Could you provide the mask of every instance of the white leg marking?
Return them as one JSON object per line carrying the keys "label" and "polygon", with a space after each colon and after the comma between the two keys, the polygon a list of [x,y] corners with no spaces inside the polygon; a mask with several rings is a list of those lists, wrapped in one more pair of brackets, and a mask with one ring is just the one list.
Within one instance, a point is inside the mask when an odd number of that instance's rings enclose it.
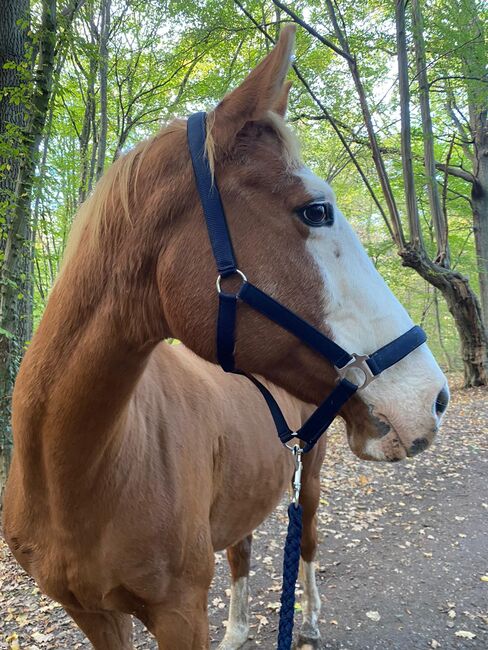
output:
{"label": "white leg marking", "polygon": [[238,650],[247,641],[249,634],[249,600],[248,577],[242,577],[232,584],[231,589],[229,618],[224,638],[217,650]]}
{"label": "white leg marking", "polygon": [[[304,638],[313,640],[320,639],[320,634],[318,622],[321,604],[320,597],[316,583],[315,570],[315,562],[300,561],[301,575],[301,580],[304,592],[302,600],[303,622],[300,632],[300,636]],[[307,646],[300,646],[304,648]]]}

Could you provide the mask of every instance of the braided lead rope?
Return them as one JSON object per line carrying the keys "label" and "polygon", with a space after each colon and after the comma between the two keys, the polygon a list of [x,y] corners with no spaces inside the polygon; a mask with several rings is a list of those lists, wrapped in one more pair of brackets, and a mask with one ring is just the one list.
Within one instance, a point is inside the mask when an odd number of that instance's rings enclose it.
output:
{"label": "braided lead rope", "polygon": [[277,650],[291,650],[294,620],[295,596],[295,586],[297,579],[299,570],[301,535],[302,537],[302,506],[291,502],[288,508],[288,516],[289,520],[286,540],[284,552],[283,569],[283,584],[281,598],[281,605],[279,619],[279,626]]}

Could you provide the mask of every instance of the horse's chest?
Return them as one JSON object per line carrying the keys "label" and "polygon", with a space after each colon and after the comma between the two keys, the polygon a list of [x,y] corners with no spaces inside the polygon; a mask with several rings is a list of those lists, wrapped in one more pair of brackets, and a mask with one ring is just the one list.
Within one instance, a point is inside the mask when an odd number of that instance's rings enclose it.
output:
{"label": "horse's chest", "polygon": [[278,453],[267,458],[254,458],[254,463],[247,463],[241,456],[241,462],[230,463],[223,468],[219,488],[212,504],[210,519],[213,546],[215,550],[221,550],[236,543],[253,531],[269,515],[279,502],[291,479],[292,470],[288,458]]}

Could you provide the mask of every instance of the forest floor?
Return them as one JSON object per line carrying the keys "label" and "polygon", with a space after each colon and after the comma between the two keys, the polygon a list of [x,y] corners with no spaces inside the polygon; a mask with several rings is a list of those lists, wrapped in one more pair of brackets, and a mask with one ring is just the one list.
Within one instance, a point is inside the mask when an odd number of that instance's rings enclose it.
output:
{"label": "forest floor", "polygon": [[[488,648],[488,391],[481,389],[467,391],[456,388],[446,420],[432,450],[404,463],[390,465],[359,462],[350,452],[340,424],[331,432],[329,451],[322,473],[322,495],[319,519],[318,583],[322,601],[321,626],[325,649],[398,650]],[[17,567],[4,543],[0,541],[0,649],[65,650],[91,647],[59,606],[40,594],[34,583]],[[275,646],[282,554],[286,523],[286,501],[255,533],[251,580],[251,637],[244,649],[274,650]],[[224,553],[216,554],[216,573],[209,599],[210,630],[213,649],[222,637],[228,612],[228,573]],[[157,648],[153,639],[137,624],[135,648],[147,650]],[[300,609],[297,605],[297,626],[300,622]]]}

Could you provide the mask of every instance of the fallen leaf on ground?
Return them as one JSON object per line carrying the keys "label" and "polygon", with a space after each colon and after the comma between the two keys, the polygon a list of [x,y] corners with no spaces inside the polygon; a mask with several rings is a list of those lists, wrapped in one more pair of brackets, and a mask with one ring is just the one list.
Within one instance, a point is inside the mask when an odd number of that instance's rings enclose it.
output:
{"label": "fallen leaf on ground", "polygon": [[455,632],[455,636],[468,639],[472,639],[476,638],[476,634],[473,633],[468,631],[463,630],[459,630]]}

